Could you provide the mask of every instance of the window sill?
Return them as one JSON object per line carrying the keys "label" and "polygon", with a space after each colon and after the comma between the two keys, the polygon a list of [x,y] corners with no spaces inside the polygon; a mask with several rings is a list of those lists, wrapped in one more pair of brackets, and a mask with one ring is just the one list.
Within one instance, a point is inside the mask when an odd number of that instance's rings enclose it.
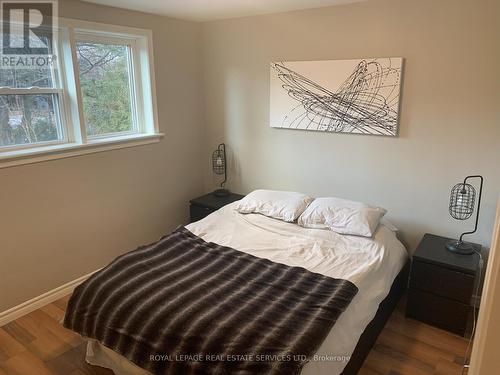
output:
{"label": "window sill", "polygon": [[3,152],[0,152],[0,169],[20,165],[36,163],[50,160],[66,158],[118,149],[126,148],[156,143],[165,135],[159,132],[158,134],[150,134],[132,135],[102,139],[92,140],[85,144],[68,143],[48,146]]}

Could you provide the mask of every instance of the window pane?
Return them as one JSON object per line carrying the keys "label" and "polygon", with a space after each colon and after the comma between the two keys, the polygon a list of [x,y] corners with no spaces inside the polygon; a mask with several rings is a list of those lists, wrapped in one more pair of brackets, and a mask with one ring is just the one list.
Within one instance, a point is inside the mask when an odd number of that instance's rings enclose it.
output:
{"label": "window pane", "polygon": [[0,70],[0,87],[21,88],[35,87],[48,88],[53,88],[53,82],[50,68],[43,68],[31,69],[8,67],[2,67]]}
{"label": "window pane", "polygon": [[80,82],[82,92],[85,123],[88,137],[113,133],[130,132],[136,130],[132,111],[131,80],[131,73],[129,67],[129,47],[124,45],[77,42],[77,52],[79,68]]}
{"label": "window pane", "polygon": [[63,138],[57,115],[57,95],[53,94],[38,94],[36,95],[0,95],[0,147],[37,143],[58,140]]}
{"label": "window pane", "polygon": [[[52,56],[12,55],[3,55],[4,61],[2,62],[0,70],[0,87],[21,88],[36,87],[47,88],[51,88],[55,87],[54,83],[53,70],[57,66],[56,61],[52,59]],[[23,38],[19,35],[13,34],[9,34],[12,41],[11,43],[18,44],[23,42]],[[38,37],[30,38],[30,45],[36,47],[36,41],[39,41]],[[3,38],[0,37],[0,45],[3,45]],[[48,41],[45,37],[44,40]]]}

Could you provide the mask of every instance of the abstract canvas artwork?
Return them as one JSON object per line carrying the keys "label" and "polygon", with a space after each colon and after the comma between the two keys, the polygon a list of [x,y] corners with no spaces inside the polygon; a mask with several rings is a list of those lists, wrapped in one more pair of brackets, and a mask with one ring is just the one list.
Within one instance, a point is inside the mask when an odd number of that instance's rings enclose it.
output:
{"label": "abstract canvas artwork", "polygon": [[270,127],[319,131],[376,135],[397,136],[398,132],[399,101],[402,76],[403,58],[375,58],[371,59],[282,62],[271,62],[270,77]]}

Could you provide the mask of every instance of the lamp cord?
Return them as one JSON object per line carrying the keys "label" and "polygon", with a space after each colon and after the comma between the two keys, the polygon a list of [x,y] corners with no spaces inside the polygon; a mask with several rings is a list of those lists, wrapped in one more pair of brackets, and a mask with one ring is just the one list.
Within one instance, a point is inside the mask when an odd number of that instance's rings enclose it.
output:
{"label": "lamp cord", "polygon": [[475,296],[473,303],[473,325],[471,335],[468,341],[466,350],[464,354],[464,358],[462,370],[462,375],[464,375],[465,371],[469,369],[470,363],[468,364],[468,360],[469,352],[471,349],[472,343],[475,335],[476,329],[476,320],[477,298],[479,298],[479,289],[481,281],[482,275],[482,271],[484,264],[482,255],[480,251],[474,251],[479,257],[479,266],[477,283],[476,287]]}

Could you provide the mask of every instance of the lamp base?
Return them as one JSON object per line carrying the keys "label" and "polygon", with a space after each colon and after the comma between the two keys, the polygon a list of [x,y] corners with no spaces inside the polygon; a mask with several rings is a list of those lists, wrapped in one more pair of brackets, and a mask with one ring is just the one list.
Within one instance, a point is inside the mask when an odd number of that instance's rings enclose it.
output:
{"label": "lamp base", "polygon": [[230,191],[226,189],[218,189],[213,192],[213,194],[214,196],[219,197],[226,197],[230,195]]}
{"label": "lamp base", "polygon": [[446,244],[446,249],[451,252],[462,255],[470,255],[474,253],[475,252],[473,246],[469,244],[462,241],[456,240],[452,241],[451,241]]}

